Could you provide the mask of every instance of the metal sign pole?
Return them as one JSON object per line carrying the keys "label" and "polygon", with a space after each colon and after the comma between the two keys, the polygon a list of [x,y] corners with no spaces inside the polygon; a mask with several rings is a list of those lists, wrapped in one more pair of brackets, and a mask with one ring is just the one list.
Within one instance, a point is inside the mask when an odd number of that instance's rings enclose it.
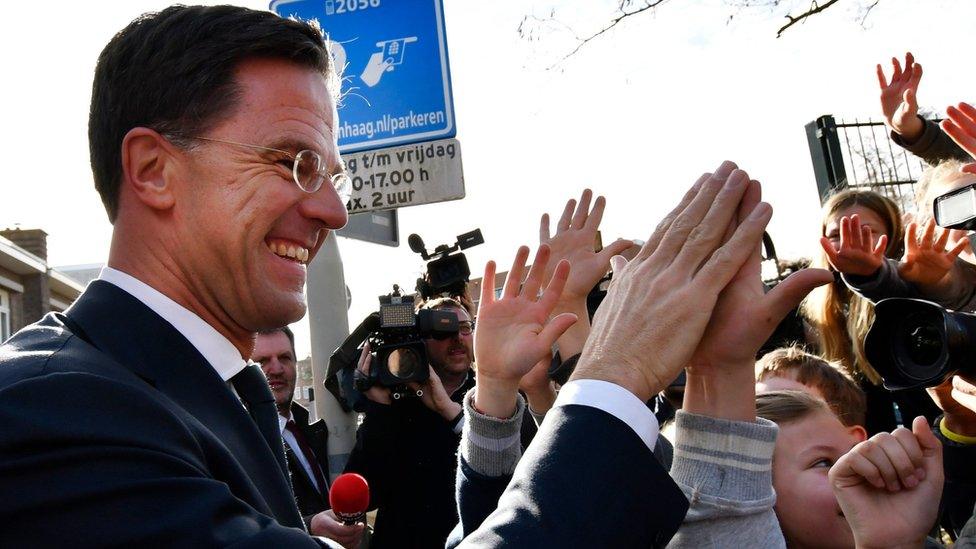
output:
{"label": "metal sign pole", "polygon": [[332,394],[323,388],[330,355],[349,334],[346,293],[342,263],[335,233],[331,233],[308,268],[307,292],[312,354],[313,385],[316,389],[314,404],[317,416],[325,421],[329,431],[328,444],[329,475],[333,479],[341,473],[356,441],[357,420],[355,412],[345,412]]}

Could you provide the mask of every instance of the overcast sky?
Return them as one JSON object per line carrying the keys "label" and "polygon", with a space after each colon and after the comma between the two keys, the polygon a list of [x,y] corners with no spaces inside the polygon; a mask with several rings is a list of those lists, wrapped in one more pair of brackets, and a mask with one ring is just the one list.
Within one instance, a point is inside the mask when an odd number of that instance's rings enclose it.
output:
{"label": "overcast sky", "polygon": [[[776,210],[770,229],[782,257],[809,256],[816,248],[818,201],[803,125],[824,113],[847,117],[880,117],[874,64],[910,49],[926,69],[919,95],[921,104],[942,111],[947,104],[973,97],[976,72],[967,69],[976,4],[963,0],[882,0],[861,26],[856,0],[848,0],[775,38],[781,16],[764,10],[737,12],[721,1],[673,0],[654,14],[637,17],[589,44],[557,70],[544,70],[574,45],[566,33],[543,33],[537,41],[523,40],[516,31],[525,14],[546,15],[554,8],[561,21],[583,31],[607,19],[616,1],[569,2],[444,0],[459,139],[462,145],[467,198],[461,201],[403,209],[400,214],[402,247],[396,249],[342,239],[339,243],[353,300],[349,318],[352,325],[376,307],[376,296],[389,291],[392,282],[411,289],[423,263],[405,246],[407,234],[418,232],[431,245],[453,241],[455,236],[480,226],[487,242],[467,253],[476,274],[490,258],[508,265],[518,244],[536,244],[539,215],[560,210],[564,201],[589,186],[608,197],[603,238],[645,238],[686,187],[701,173],[730,158],[763,182],[765,197]],[[56,265],[105,262],[111,229],[92,184],[87,147],[87,114],[93,70],[98,53],[112,35],[139,14],[169,5],[162,1],[128,0],[96,2],[55,1],[3,18],[0,40],[5,78],[0,106],[3,192],[0,199],[0,226],[40,227],[48,232],[49,262]],[[299,356],[310,349],[307,323],[296,325]],[[239,2],[252,8],[267,9],[268,2]]]}

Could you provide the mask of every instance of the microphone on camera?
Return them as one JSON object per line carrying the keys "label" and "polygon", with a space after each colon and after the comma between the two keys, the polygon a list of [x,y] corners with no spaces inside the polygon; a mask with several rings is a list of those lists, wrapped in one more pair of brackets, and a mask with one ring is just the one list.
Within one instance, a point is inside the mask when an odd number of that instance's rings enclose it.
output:
{"label": "microphone on camera", "polygon": [[369,505],[369,487],[364,477],[354,473],[345,473],[336,478],[329,492],[329,500],[336,517],[346,525],[350,525],[360,522],[365,522],[365,514]]}

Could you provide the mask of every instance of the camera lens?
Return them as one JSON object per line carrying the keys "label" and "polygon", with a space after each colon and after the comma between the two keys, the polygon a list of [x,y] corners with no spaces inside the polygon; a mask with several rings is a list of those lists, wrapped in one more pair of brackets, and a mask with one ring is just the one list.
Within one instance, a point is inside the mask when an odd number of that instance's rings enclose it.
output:
{"label": "camera lens", "polygon": [[903,374],[919,381],[934,376],[933,367],[936,367],[943,353],[943,340],[940,328],[941,318],[930,311],[926,310],[910,314],[906,317],[899,330],[898,345],[908,360],[902,363]]}
{"label": "camera lens", "polygon": [[421,359],[417,352],[413,349],[408,347],[402,347],[393,350],[389,355],[387,360],[388,368],[391,374],[398,379],[405,380],[413,378],[420,370],[421,365]]}

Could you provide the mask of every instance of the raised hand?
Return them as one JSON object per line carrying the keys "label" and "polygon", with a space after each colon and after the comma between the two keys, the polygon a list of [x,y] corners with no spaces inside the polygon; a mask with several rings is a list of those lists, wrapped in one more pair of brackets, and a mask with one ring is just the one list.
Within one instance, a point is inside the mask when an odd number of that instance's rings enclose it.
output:
{"label": "raised hand", "polygon": [[744,212],[744,221],[731,228],[749,184],[748,177],[731,162],[724,162],[714,174],[706,172],[689,190],[679,204],[660,224],[634,259],[629,264],[614,260],[614,279],[603,303],[594,318],[592,329],[572,379],[598,379],[618,384],[645,401],[665,387],[689,361],[702,338],[719,295],[759,247],[765,227],[772,214],[771,206],[761,202]]}
{"label": "raised hand", "polygon": [[573,304],[582,302],[584,306],[586,297],[590,291],[605,275],[609,267],[610,258],[633,246],[632,242],[625,240],[618,240],[605,247],[599,252],[594,251],[596,236],[602,219],[606,204],[604,197],[597,197],[590,211],[592,191],[587,189],[582,192],[578,205],[574,199],[568,201],[556,226],[556,235],[550,235],[550,220],[548,214],[543,214],[540,224],[540,244],[547,244],[551,250],[551,260],[542,283],[546,283],[551,279],[553,271],[560,260],[567,260],[571,266],[571,271],[562,294],[558,307],[569,309]]}
{"label": "raised hand", "polygon": [[922,74],[922,66],[915,62],[911,53],[906,53],[904,71],[897,58],[892,57],[893,73],[889,84],[882,67],[879,63],[876,68],[880,87],[880,98],[882,110],[887,124],[893,131],[909,141],[915,141],[920,137],[924,129],[924,124],[918,116],[917,91]]}
{"label": "raised hand", "polygon": [[[823,269],[803,269],[793,274],[767,293],[761,277],[761,257],[758,247],[721,293],[704,334],[688,364],[684,406],[686,411],[696,414],[750,422],[755,419],[754,365],[756,353],[786,315],[814,288],[833,281],[832,273]],[[750,181],[739,208],[734,227],[745,221],[749,212],[761,201],[761,185],[755,181]]]}
{"label": "raised hand", "polygon": [[891,433],[881,433],[859,444],[841,458],[830,468],[829,475],[831,485],[846,519],[852,529],[857,547],[921,547],[928,531],[936,521],[943,485],[942,447],[922,416],[914,420],[912,431],[900,428]]}
{"label": "raised hand", "polygon": [[[955,107],[951,106],[947,107],[947,117],[940,125],[943,131],[947,134],[964,150],[976,160],[976,108],[964,102]],[[963,172],[976,174],[976,163],[971,163],[961,168]]]}
{"label": "raised hand", "polygon": [[946,251],[946,246],[950,233],[949,229],[936,229],[935,221],[930,219],[926,224],[920,237],[918,233],[918,224],[913,222],[908,225],[905,242],[906,248],[905,255],[898,268],[900,276],[905,280],[924,287],[934,285],[941,281],[949,272],[960,253],[965,250],[969,242],[968,237],[964,237],[954,245],[952,249]]}
{"label": "raised hand", "polygon": [[[551,280],[540,297],[539,293],[550,252],[548,245],[541,245],[523,286],[519,289],[529,252],[527,246],[520,247],[507,277],[502,296],[496,300],[490,284],[483,284],[474,345],[475,358],[478,369],[478,379],[475,390],[475,406],[485,414],[496,417],[510,417],[515,411],[517,389],[522,378],[541,360],[550,353],[557,338],[577,320],[576,314],[564,313],[548,319],[569,276],[570,264],[561,260],[554,270]],[[483,281],[494,280],[496,266],[492,260],[486,264]]]}
{"label": "raised hand", "polygon": [[849,218],[845,216],[841,218],[839,246],[835,249],[833,242],[826,237],[822,237],[820,241],[822,247],[828,258],[829,263],[838,271],[845,274],[868,276],[877,272],[885,258],[884,254],[888,240],[887,235],[881,235],[876,245],[873,243],[870,227],[860,225],[859,215],[855,214]]}

